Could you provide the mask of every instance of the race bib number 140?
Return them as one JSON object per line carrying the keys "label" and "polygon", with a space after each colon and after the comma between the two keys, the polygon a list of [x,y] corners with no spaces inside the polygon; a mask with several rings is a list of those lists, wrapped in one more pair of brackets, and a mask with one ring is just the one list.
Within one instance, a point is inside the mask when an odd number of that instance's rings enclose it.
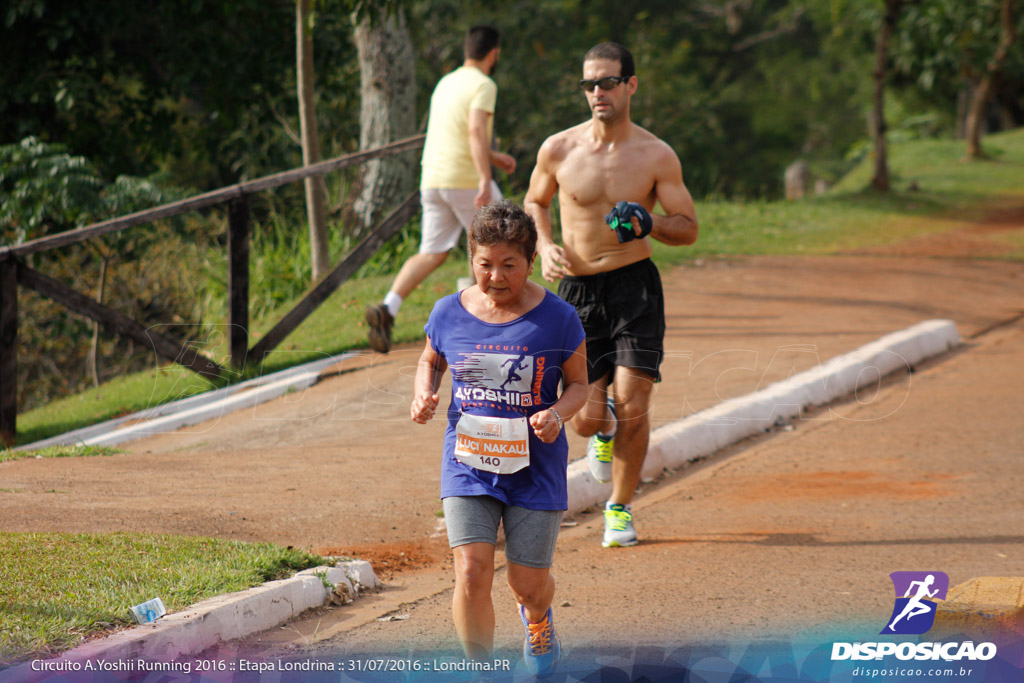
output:
{"label": "race bib number 140", "polygon": [[456,427],[456,441],[454,455],[461,462],[477,469],[502,474],[510,474],[529,466],[528,422],[526,418],[509,418],[477,416],[463,413]]}

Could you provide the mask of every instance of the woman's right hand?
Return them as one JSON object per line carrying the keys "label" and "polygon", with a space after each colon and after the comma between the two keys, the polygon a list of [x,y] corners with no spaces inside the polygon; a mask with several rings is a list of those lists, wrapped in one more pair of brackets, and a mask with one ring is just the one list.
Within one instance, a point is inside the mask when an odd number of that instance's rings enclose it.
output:
{"label": "woman's right hand", "polygon": [[424,424],[432,418],[439,403],[439,397],[436,393],[422,392],[414,397],[410,407],[411,420],[419,424]]}

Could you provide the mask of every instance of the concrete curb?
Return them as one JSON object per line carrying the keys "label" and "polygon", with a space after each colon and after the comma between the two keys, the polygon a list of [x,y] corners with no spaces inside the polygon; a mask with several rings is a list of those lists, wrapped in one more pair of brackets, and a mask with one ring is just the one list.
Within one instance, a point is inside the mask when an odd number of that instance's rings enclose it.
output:
{"label": "concrete curb", "polygon": [[16,450],[28,450],[60,445],[112,445],[167,432],[223,416],[228,413],[272,400],[288,392],[302,390],[317,383],[323,370],[359,353],[346,353],[311,362],[285,370],[191,397],[175,401],[16,448]]}
{"label": "concrete curb", "polygon": [[[977,577],[949,589],[946,600],[938,603],[933,628],[928,632],[931,638],[949,638],[966,635],[980,641],[989,640],[999,641],[1011,637],[1024,638],[1024,577]],[[1017,652],[1020,658],[1017,667],[1024,667],[1024,652]]]}
{"label": "concrete curb", "polygon": [[136,666],[140,661],[166,663],[180,656],[195,654],[215,645],[272,628],[311,608],[323,606],[332,593],[342,596],[342,601],[351,601],[363,590],[377,588],[378,582],[370,564],[364,561],[349,561],[330,567],[320,567],[303,571],[288,579],[270,582],[250,589],[205,600],[183,611],[170,614],[150,624],[144,624],[80,646],[42,664],[37,660],[0,672],[0,681],[15,681],[27,683],[44,680],[59,672],[98,671],[102,665]]}
{"label": "concrete curb", "polygon": [[[823,405],[877,382],[883,377],[959,346],[960,339],[954,322],[949,320],[930,320],[892,334],[751,394],[725,402],[653,430],[642,473],[644,478],[655,477],[666,468],[679,467],[768,429],[780,421],[787,422],[809,407]],[[611,484],[600,484],[590,473],[585,458],[569,464],[569,500],[567,514],[575,514],[597,503],[604,503],[611,491]]]}

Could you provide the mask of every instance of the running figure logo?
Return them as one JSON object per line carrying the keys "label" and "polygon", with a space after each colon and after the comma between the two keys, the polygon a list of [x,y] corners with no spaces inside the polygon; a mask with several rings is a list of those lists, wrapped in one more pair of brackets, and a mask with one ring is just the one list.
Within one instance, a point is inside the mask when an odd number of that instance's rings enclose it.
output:
{"label": "running figure logo", "polygon": [[529,369],[532,364],[525,362],[526,354],[522,353],[518,358],[509,358],[502,364],[502,368],[509,364],[507,379],[502,383],[500,389],[504,389],[510,383],[517,383],[521,382],[523,378],[517,373],[517,370],[525,369]]}
{"label": "running figure logo", "polygon": [[451,369],[455,378],[460,382],[468,386],[504,391],[525,392],[530,391],[534,367],[534,358],[523,351],[514,355],[498,353],[461,353],[462,360],[451,364]]}
{"label": "running figure logo", "polygon": [[945,600],[949,584],[949,578],[945,573],[937,571],[903,571],[890,574],[896,594],[894,609],[887,625],[880,634],[922,634],[928,631],[933,625],[937,608],[935,600]]}

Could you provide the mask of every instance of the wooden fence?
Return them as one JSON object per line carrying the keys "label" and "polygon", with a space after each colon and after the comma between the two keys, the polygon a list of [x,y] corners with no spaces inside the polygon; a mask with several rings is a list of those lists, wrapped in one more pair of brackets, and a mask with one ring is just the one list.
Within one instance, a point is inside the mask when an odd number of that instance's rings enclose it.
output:
{"label": "wooden fence", "polygon": [[0,438],[6,446],[14,445],[16,437],[17,399],[18,287],[23,286],[99,323],[107,330],[152,347],[158,355],[210,378],[219,378],[224,370],[217,363],[187,346],[183,346],[56,280],[27,266],[20,257],[88,240],[109,233],[221,204],[228,203],[228,340],[231,365],[240,369],[250,362],[258,363],[413,217],[419,208],[419,192],[413,192],[329,273],[253,347],[249,350],[249,245],[250,223],[249,196],[255,193],[304,180],[368,161],[417,149],[423,146],[424,136],[418,135],[383,146],[230,186],[182,200],[66,232],[0,248]]}

